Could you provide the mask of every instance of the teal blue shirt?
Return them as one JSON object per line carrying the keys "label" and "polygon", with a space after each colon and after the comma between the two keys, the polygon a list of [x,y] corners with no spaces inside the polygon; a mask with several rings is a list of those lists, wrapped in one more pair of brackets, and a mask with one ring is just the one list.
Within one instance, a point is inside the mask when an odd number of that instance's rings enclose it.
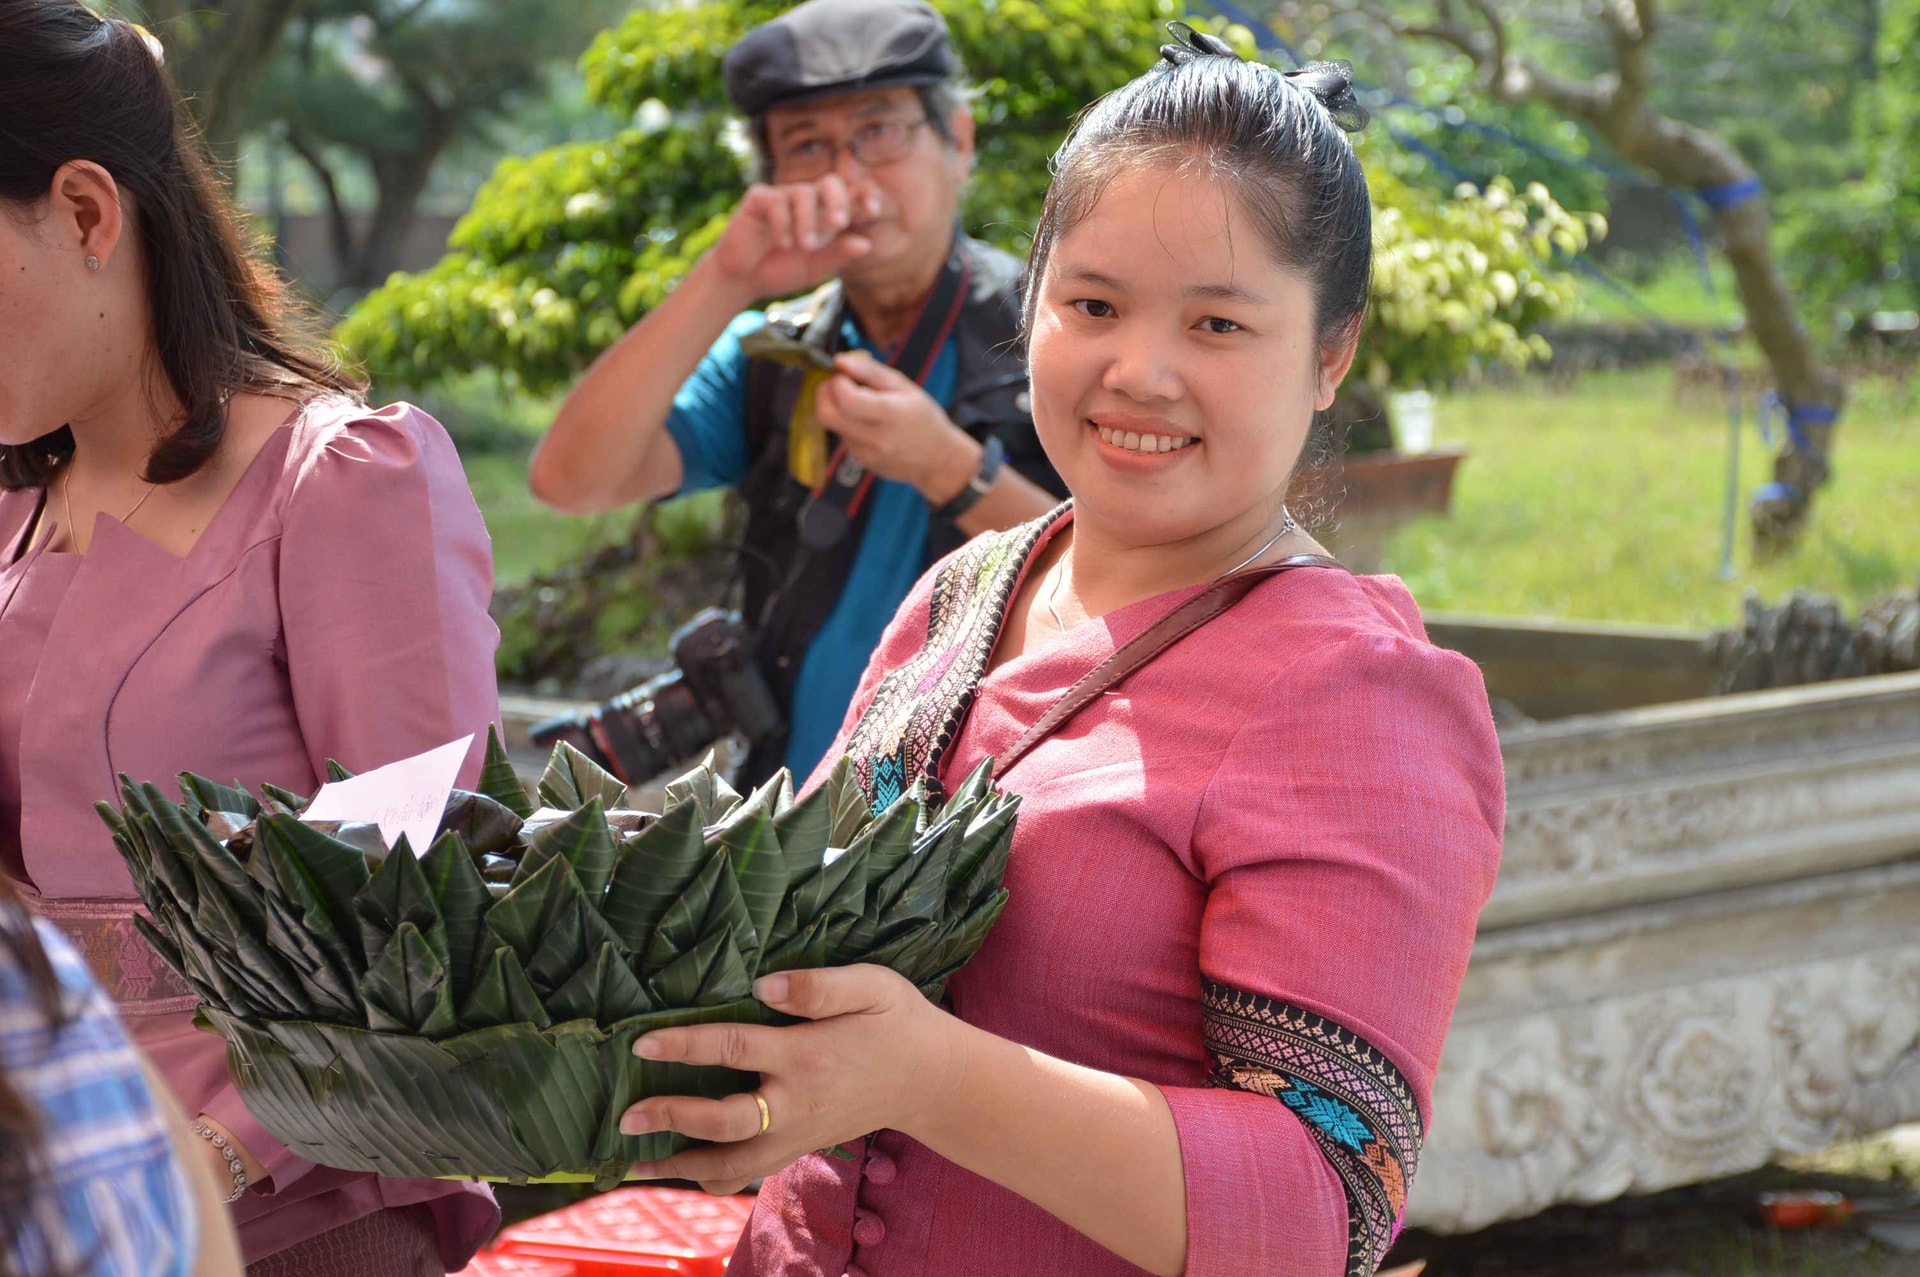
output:
{"label": "teal blue shirt", "polygon": [[[883,631],[922,573],[931,508],[912,485],[879,478],[869,495],[870,511],[843,593],[805,654],[789,712],[791,732],[785,763],[799,781],[807,777],[831,746]],[[745,418],[748,360],[740,347],[740,338],[764,326],[764,314],[753,310],[735,317],[676,395],[666,426],[679,449],[684,469],[682,493],[741,483],[750,466]],[[957,382],[958,354],[951,337],[938,352],[924,386],[930,396],[950,411]],[[848,318],[843,328],[846,346],[877,353]]]}

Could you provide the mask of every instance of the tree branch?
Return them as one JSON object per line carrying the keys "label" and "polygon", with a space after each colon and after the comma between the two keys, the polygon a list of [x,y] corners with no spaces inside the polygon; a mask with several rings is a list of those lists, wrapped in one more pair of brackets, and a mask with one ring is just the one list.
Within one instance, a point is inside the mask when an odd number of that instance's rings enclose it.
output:
{"label": "tree branch", "polygon": [[1398,36],[1432,40],[1448,44],[1469,58],[1478,68],[1485,61],[1485,52],[1469,31],[1457,25],[1443,23],[1428,25],[1410,24],[1390,19],[1385,24],[1391,33]]}
{"label": "tree branch", "polygon": [[1600,8],[1600,16],[1609,33],[1615,61],[1618,86],[1611,108],[1620,118],[1626,118],[1638,112],[1645,102],[1650,82],[1650,71],[1647,51],[1652,33],[1647,19],[1651,14],[1651,0],[1610,0]]}
{"label": "tree branch", "polygon": [[1356,11],[1395,36],[1429,40],[1445,44],[1467,57],[1477,70],[1482,89],[1497,100],[1511,102],[1535,97],[1562,111],[1594,122],[1615,109],[1617,85],[1615,77],[1600,77],[1588,82],[1556,76],[1510,50],[1506,22],[1495,0],[1466,0],[1487,30],[1482,37],[1458,17],[1452,0],[1436,0],[1434,23],[1410,23],[1388,12],[1375,0],[1356,0]]}
{"label": "tree branch", "polygon": [[1472,0],[1474,8],[1487,28],[1490,44],[1491,68],[1483,68],[1483,77],[1490,71],[1493,77],[1488,83],[1498,92],[1501,84],[1508,76],[1509,52],[1505,20],[1493,6],[1491,0]]}
{"label": "tree branch", "polygon": [[1634,0],[1638,24],[1644,42],[1651,42],[1658,33],[1660,22],[1655,0]]}
{"label": "tree branch", "polygon": [[289,123],[284,134],[288,145],[308,167],[320,185],[327,204],[331,246],[335,261],[336,276],[349,270],[353,256],[352,227],[348,212],[341,197],[337,180],[315,141]]}

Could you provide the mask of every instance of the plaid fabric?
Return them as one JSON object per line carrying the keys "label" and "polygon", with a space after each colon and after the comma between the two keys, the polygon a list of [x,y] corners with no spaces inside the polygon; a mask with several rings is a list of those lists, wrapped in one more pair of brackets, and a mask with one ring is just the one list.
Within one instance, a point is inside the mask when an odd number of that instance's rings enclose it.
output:
{"label": "plaid fabric", "polygon": [[[133,1048],[83,960],[49,922],[33,923],[58,979],[73,1018],[56,1034],[21,969],[0,961],[0,1066],[11,1086],[40,1111],[43,1148],[38,1197],[30,1218],[17,1222],[11,1266],[20,1273],[71,1272],[96,1277],[168,1277],[190,1273],[198,1249],[198,1227],[189,1189]],[[27,925],[16,916],[10,925]]]}

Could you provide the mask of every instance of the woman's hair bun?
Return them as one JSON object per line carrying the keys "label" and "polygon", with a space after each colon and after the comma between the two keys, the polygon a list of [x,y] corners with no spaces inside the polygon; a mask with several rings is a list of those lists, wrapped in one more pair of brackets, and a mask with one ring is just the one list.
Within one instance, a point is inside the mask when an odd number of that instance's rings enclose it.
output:
{"label": "woman's hair bun", "polygon": [[[1351,63],[1343,61],[1312,62],[1299,69],[1281,73],[1291,83],[1310,94],[1325,108],[1336,125],[1349,134],[1364,130],[1370,115],[1357,99]],[[1237,61],[1243,60],[1229,43],[1209,33],[1196,30],[1187,23],[1175,21],[1167,24],[1174,41],[1161,46],[1159,50],[1166,67],[1180,67],[1201,58],[1216,57]]]}
{"label": "woman's hair bun", "polygon": [[1355,89],[1352,65],[1346,61],[1313,62],[1299,69],[1283,73],[1290,82],[1309,93],[1324,106],[1336,124],[1345,132],[1356,133],[1365,128],[1370,117],[1365,107],[1360,104]]}
{"label": "woman's hair bun", "polygon": [[1171,66],[1180,66],[1201,57],[1222,57],[1238,61],[1240,57],[1230,44],[1209,33],[1197,30],[1185,22],[1174,21],[1167,24],[1168,31],[1174,38],[1174,42],[1162,45],[1159,51],[1165,63]]}

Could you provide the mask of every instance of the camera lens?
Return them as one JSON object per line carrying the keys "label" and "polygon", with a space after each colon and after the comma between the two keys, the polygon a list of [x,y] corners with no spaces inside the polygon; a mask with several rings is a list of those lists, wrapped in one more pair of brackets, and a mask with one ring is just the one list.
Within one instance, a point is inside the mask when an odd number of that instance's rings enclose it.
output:
{"label": "camera lens", "polygon": [[738,614],[709,608],[696,616],[674,636],[673,648],[677,662],[700,700],[719,709],[731,728],[757,744],[776,740],[785,730],[785,719],[763,675],[754,663],[751,641]]}

